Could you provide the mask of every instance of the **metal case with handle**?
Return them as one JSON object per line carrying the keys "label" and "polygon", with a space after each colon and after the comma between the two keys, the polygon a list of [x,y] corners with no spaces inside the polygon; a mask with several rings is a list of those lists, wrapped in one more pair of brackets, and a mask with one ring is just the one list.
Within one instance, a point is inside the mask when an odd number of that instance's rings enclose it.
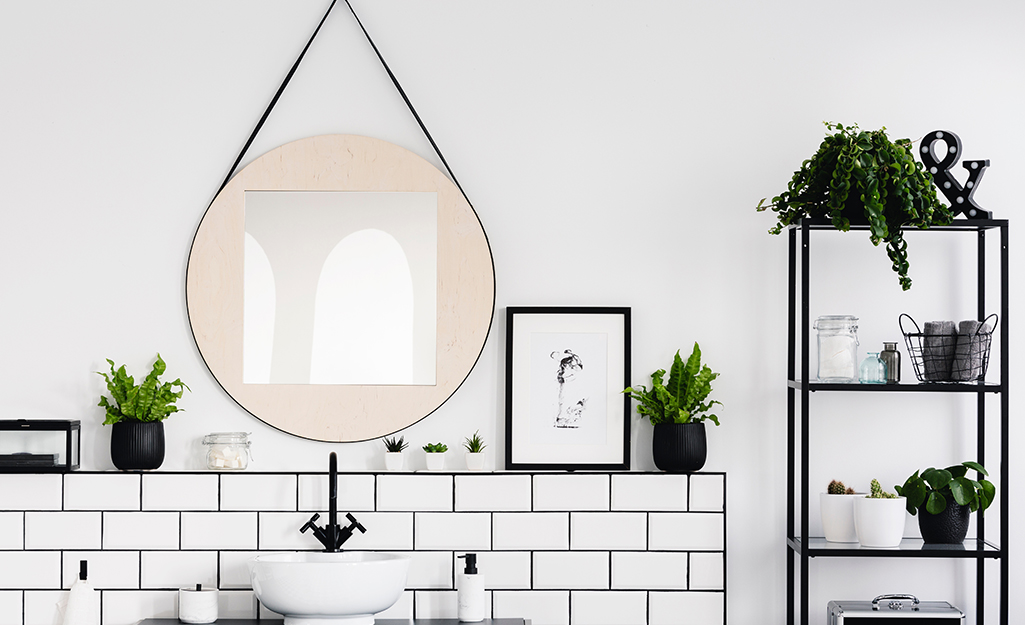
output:
{"label": "metal case with handle", "polygon": [[963,625],[966,617],[961,610],[944,601],[919,601],[914,595],[898,594],[879,595],[871,601],[830,601],[828,605],[828,625],[857,625],[873,623],[888,623],[892,625],[894,621],[904,619],[920,625],[930,624],[935,625]]}

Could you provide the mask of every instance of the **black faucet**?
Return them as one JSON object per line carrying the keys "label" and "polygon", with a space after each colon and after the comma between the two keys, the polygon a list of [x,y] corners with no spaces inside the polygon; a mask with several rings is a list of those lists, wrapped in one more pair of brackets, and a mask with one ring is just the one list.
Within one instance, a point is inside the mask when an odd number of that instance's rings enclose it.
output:
{"label": "black faucet", "polygon": [[320,518],[320,514],[314,514],[311,518],[299,531],[304,534],[308,529],[312,529],[315,537],[323,544],[326,552],[336,552],[341,551],[341,547],[353,534],[357,529],[364,534],[366,530],[351,513],[345,514],[351,525],[344,527],[339,526],[337,522],[337,457],[335,452],[331,452],[329,459],[329,515],[328,524],[322,528],[314,523]]}

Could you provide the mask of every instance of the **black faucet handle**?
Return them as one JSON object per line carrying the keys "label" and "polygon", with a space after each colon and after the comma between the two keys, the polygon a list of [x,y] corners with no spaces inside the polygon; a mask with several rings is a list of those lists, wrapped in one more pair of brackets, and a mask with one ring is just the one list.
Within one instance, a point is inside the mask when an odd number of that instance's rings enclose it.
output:
{"label": "black faucet handle", "polygon": [[315,523],[320,517],[319,513],[315,513],[311,518],[300,530],[301,533],[305,533],[309,529],[317,529]]}
{"label": "black faucet handle", "polygon": [[350,529],[354,528],[359,530],[362,533],[366,533],[366,530],[357,520],[351,513],[347,513],[346,516],[349,521],[351,522]]}

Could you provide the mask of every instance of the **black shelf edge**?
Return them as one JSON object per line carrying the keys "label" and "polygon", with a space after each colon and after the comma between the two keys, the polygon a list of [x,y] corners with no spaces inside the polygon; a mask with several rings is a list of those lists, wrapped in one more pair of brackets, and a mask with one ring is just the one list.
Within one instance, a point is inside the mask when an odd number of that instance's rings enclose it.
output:
{"label": "black shelf edge", "polygon": [[[880,384],[837,383],[810,382],[806,385],[811,392],[823,391],[834,392],[911,392],[998,393],[1002,392],[1002,385],[998,383],[940,383],[936,382],[918,383]],[[788,380],[788,386],[794,389],[801,390],[804,383],[800,380]]]}
{"label": "black shelf edge", "polygon": [[[886,557],[911,558],[1000,559],[1003,555],[1003,551],[991,542],[974,538],[967,539],[961,544],[950,545],[926,544],[919,538],[904,538],[899,547],[890,549],[862,547],[855,543],[831,543],[820,537],[810,537],[807,552],[808,557]],[[804,552],[801,537],[791,537],[787,539],[788,549],[799,554]]]}
{"label": "black shelf edge", "polygon": [[[926,228],[903,227],[904,231],[977,231],[993,229],[1008,225],[1008,220],[1004,219],[954,219],[951,224],[943,226],[936,225]],[[831,220],[827,218],[810,218],[802,221],[807,223],[810,230],[835,230]],[[870,226],[866,223],[850,223],[850,230],[860,231],[869,230]],[[793,228],[801,228],[801,221],[788,227]]]}

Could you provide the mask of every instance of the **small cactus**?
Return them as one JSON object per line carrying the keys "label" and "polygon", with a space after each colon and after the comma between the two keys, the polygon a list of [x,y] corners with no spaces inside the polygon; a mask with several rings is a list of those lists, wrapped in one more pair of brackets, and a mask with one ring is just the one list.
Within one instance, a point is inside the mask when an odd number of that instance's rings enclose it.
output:
{"label": "small cactus", "polygon": [[870,493],[867,498],[893,499],[897,498],[897,495],[883,491],[880,483],[876,478],[870,481]]}
{"label": "small cactus", "polygon": [[836,480],[832,480],[829,484],[827,488],[827,494],[840,495],[847,493],[847,491],[853,489],[847,489],[843,483]]}

